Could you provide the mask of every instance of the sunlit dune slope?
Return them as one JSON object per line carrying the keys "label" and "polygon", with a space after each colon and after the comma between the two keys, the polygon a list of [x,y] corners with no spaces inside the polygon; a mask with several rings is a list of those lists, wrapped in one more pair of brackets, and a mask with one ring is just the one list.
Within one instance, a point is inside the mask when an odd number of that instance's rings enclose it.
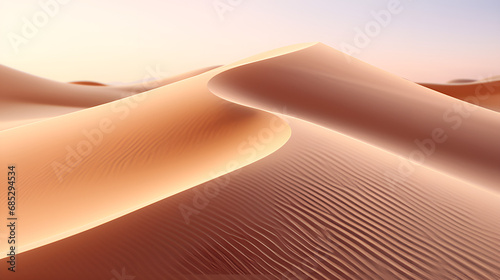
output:
{"label": "sunlit dune slope", "polygon": [[[191,187],[252,162],[272,152],[285,143],[289,135],[289,129],[281,119],[273,115],[234,104],[213,96],[206,88],[206,82],[214,73],[207,73],[150,91],[109,103],[0,132],[0,165],[18,165],[19,206],[16,214],[22,218],[22,227],[17,236],[22,241],[19,252],[48,243],[89,228]],[[253,138],[259,135],[263,127],[273,132],[271,139],[266,137],[266,146],[258,149],[252,146]],[[7,205],[6,191],[0,194],[0,205]],[[0,252],[5,255],[8,243],[3,241],[0,246]],[[6,212],[0,216],[5,218]]]}

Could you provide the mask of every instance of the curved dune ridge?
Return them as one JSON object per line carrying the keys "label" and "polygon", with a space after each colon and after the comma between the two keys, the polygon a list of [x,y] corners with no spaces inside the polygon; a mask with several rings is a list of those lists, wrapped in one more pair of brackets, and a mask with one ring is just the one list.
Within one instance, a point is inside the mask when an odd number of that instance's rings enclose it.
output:
{"label": "curved dune ridge", "polygon": [[[234,102],[268,110],[286,107],[288,114],[330,128],[400,155],[416,162],[425,164],[471,182],[499,189],[500,174],[498,170],[500,163],[500,150],[497,145],[500,141],[500,118],[498,113],[448,97],[386,72],[353,58],[347,59],[346,55],[323,44],[318,44],[286,55],[249,64],[222,72],[209,82],[209,88],[219,96]],[[411,170],[405,170],[401,166],[401,172],[411,173]],[[499,97],[498,91],[489,96]]]}
{"label": "curved dune ridge", "polygon": [[[92,94],[63,102],[44,102],[50,106],[76,109],[67,114],[61,110],[56,114],[0,131],[0,159],[4,166],[15,163],[18,168],[20,239],[19,263],[16,274],[0,268],[0,275],[15,279],[111,279],[126,275],[143,279],[500,279],[500,237],[500,196],[497,185],[500,156],[498,147],[500,115],[486,102],[470,105],[464,95],[447,88],[443,94],[397,77],[320,44],[301,44],[267,52],[229,65],[186,77],[164,86],[118,100],[96,104]],[[42,93],[32,101],[70,97],[69,88],[53,88],[52,96]],[[119,86],[65,85],[96,90]],[[30,103],[28,93],[12,102]],[[0,193],[0,205],[6,205],[6,194]],[[486,90],[496,86],[481,82]]]}

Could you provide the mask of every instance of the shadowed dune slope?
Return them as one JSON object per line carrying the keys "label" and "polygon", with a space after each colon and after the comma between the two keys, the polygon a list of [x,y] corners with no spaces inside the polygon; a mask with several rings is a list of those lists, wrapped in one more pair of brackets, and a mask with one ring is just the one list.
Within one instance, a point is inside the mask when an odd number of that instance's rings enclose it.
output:
{"label": "shadowed dune slope", "polygon": [[[299,120],[289,119],[293,135],[281,149],[257,162],[90,230],[51,244],[21,254],[22,266],[12,279],[33,279],[39,277],[50,279],[107,279],[113,277],[113,271],[144,279],[218,279],[217,274],[262,275],[256,279],[430,279],[497,279],[500,275],[500,251],[499,196],[418,165],[413,176],[402,178],[395,170],[403,159],[335,132]],[[197,277],[181,276],[193,274]]]}
{"label": "shadowed dune slope", "polygon": [[[324,126],[418,162],[459,177],[465,180],[499,190],[500,173],[498,171],[500,164],[500,150],[497,143],[500,143],[500,115],[495,112],[452,98],[383,71],[322,44],[316,44],[306,48],[269,59],[236,67],[223,72],[209,81],[209,88],[218,96],[237,103],[272,111],[276,108],[287,108],[287,114]],[[401,172],[411,173],[410,169]]]}

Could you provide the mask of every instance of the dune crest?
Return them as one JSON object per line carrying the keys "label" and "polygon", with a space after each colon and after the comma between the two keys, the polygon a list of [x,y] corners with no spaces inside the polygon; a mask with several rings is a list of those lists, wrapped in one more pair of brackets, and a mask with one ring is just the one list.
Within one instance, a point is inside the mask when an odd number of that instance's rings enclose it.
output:
{"label": "dune crest", "polygon": [[287,114],[324,126],[392,152],[410,160],[423,164],[476,184],[500,190],[497,183],[500,179],[498,168],[500,164],[500,150],[497,145],[500,141],[500,117],[497,113],[444,95],[383,71],[322,44],[317,44],[300,50],[227,70],[214,77],[208,84],[211,91],[227,100],[252,107],[271,111],[275,108],[287,108]]}

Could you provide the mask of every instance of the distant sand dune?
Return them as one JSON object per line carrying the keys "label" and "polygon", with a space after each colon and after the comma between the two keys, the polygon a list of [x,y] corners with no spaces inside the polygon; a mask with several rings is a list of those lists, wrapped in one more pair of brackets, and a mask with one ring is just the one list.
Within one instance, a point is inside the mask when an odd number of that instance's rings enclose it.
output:
{"label": "distant sand dune", "polygon": [[485,80],[471,83],[457,84],[420,84],[429,88],[464,101],[496,111],[500,112],[500,80]]}
{"label": "distant sand dune", "polygon": [[2,130],[56,116],[103,104],[172,83],[194,76],[215,68],[216,67],[209,67],[193,71],[172,77],[121,86],[83,86],[80,84],[62,83],[41,78],[0,65],[0,82],[1,86],[0,95],[0,130]]}
{"label": "distant sand dune", "polygon": [[475,82],[478,80],[470,79],[456,79],[448,81],[448,83],[470,83]]}
{"label": "distant sand dune", "polygon": [[74,84],[90,86],[106,86],[106,84],[98,83],[99,82],[85,81],[77,81],[73,82],[70,82],[70,84]]}
{"label": "distant sand dune", "polygon": [[490,81],[499,81],[500,79],[500,75],[494,75],[496,76],[491,76],[487,78],[480,80],[483,81],[487,81],[485,82]]}

